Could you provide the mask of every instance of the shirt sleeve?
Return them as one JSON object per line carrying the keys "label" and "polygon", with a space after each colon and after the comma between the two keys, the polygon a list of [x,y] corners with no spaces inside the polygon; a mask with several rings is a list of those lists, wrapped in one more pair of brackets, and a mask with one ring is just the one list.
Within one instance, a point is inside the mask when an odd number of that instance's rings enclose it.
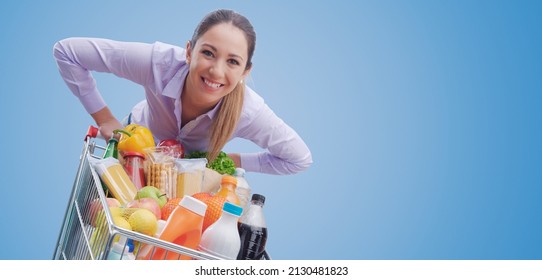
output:
{"label": "shirt sleeve", "polygon": [[57,42],[54,46],[54,56],[61,76],[73,94],[80,100],[87,112],[91,114],[97,112],[106,105],[100,93],[97,88],[95,80],[90,71],[105,72],[112,73],[120,77],[125,78],[142,85],[149,83],[152,78],[152,45],[143,43],[111,41],[113,40],[90,38],[69,38]]}
{"label": "shirt sleeve", "polygon": [[241,153],[241,165],[247,171],[281,175],[294,174],[302,171],[308,168],[312,163],[312,156],[310,150],[300,136],[280,118],[264,103],[250,122],[242,131],[242,137],[253,142],[266,150],[258,153]]}

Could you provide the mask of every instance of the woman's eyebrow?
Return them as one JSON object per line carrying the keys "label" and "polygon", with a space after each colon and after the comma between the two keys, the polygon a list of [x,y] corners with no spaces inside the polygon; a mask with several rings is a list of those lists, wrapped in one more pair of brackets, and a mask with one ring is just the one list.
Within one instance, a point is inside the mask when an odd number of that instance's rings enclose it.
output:
{"label": "woman's eyebrow", "polygon": [[[218,49],[212,45],[208,43],[203,43],[202,46],[205,46],[212,49],[214,52],[218,52]],[[239,59],[243,60],[245,59],[241,56],[236,54],[231,53],[227,56],[231,57],[235,57]]]}

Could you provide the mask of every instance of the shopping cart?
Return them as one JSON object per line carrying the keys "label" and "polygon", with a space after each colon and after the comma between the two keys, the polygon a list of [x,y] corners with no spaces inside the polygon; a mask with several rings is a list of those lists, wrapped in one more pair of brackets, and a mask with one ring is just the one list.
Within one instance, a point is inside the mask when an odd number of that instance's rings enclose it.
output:
{"label": "shopping cart", "polygon": [[[74,260],[107,260],[114,242],[123,236],[128,240],[132,240],[135,245],[134,252],[137,258],[143,247],[150,248],[151,257],[156,248],[163,248],[168,253],[175,253],[195,259],[219,259],[211,255],[188,248],[116,226],[113,222],[112,216],[107,205],[106,197],[99,176],[91,164],[92,160],[101,158],[106,148],[96,144],[95,140],[98,133],[98,128],[90,126],[84,140],[84,144],[76,176],[54,254],[53,259]],[[92,226],[90,220],[91,213],[96,214],[94,209],[91,209],[92,202],[97,200],[101,205],[105,218],[101,219],[102,223]],[[123,254],[128,250],[122,250]],[[127,242],[123,245],[127,247]]]}

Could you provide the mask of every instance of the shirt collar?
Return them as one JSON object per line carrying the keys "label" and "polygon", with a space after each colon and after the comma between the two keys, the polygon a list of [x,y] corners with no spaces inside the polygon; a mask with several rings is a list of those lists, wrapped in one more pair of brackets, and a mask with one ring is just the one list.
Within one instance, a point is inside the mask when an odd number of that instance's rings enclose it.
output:
{"label": "shirt collar", "polygon": [[214,118],[218,111],[223,101],[223,97],[214,107],[205,114],[207,116],[211,119],[215,119]]}
{"label": "shirt collar", "polygon": [[184,86],[184,82],[187,76],[189,68],[187,63],[183,64],[180,68],[170,81],[168,83],[165,87],[162,92],[162,95],[170,98],[177,99],[175,100],[180,99],[180,95]]}

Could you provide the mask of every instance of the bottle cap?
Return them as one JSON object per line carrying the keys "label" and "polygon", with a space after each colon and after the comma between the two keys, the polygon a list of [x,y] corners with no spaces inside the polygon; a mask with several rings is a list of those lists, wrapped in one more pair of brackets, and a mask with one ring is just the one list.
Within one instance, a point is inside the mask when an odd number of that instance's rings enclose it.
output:
{"label": "bottle cap", "polygon": [[129,253],[133,253],[134,249],[135,245],[134,247],[134,243],[133,239],[128,239],[127,245],[128,247],[128,251]]}
{"label": "bottle cap", "polygon": [[124,152],[123,155],[125,157],[135,156],[145,159],[145,155],[141,153],[137,152],[127,151],[129,152]]}
{"label": "bottle cap", "polygon": [[234,176],[228,175],[224,175],[221,180],[221,183],[230,183],[236,185],[237,185],[237,180]]}
{"label": "bottle cap", "polygon": [[224,204],[223,208],[223,212],[224,211],[234,215],[239,216],[242,214],[242,210],[243,210],[241,207],[226,201]]}
{"label": "bottle cap", "polygon": [[245,176],[246,171],[244,170],[246,169],[240,168],[235,168],[235,176]]}
{"label": "bottle cap", "polygon": [[261,202],[263,205],[265,202],[265,196],[264,196],[260,194],[254,194],[253,193],[252,198],[251,200],[255,200]]}
{"label": "bottle cap", "polygon": [[184,196],[181,200],[178,205],[183,207],[201,216],[205,216],[206,208],[207,210],[207,205],[203,202],[193,197],[186,195],[184,195]]}

